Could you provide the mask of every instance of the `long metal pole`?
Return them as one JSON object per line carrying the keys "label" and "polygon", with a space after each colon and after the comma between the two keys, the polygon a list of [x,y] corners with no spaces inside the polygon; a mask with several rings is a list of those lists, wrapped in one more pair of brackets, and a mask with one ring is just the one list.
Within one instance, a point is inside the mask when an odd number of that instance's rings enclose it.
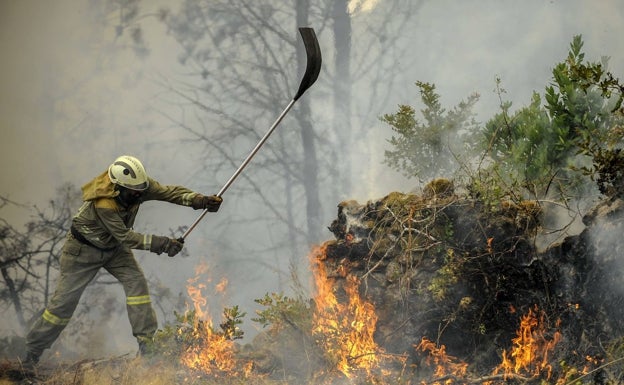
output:
{"label": "long metal pole", "polygon": [[[220,198],[247,165],[279,124],[295,103],[304,93],[318,78],[321,68],[322,59],[321,52],[316,35],[313,29],[308,27],[299,28],[304,44],[307,58],[306,69],[296,94],[263,137],[256,145],[244,161],[217,194]],[[200,215],[190,226],[179,239],[183,242],[186,238],[209,211],[205,208]]]}
{"label": "long metal pole", "polygon": [[[296,100],[292,99],[270,128],[256,145],[247,157],[234,173],[216,195],[221,197],[243,170],[259,150],[293,106]],[[189,227],[182,236],[182,241],[186,238],[209,211],[205,208],[200,215]]]}

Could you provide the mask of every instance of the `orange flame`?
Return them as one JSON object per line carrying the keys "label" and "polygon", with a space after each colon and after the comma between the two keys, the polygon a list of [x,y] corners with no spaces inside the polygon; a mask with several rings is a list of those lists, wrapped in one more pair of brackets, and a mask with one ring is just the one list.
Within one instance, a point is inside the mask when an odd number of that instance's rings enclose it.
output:
{"label": "orange flame", "polygon": [[220,293],[224,293],[226,288],[228,284],[228,282],[227,278],[223,277],[221,281],[215,286],[215,292]]}
{"label": "orange flame", "polygon": [[549,355],[552,351],[557,343],[561,340],[561,333],[557,331],[549,339],[546,335],[546,330],[545,313],[541,311],[535,305],[535,310],[529,309],[528,313],[521,318],[521,323],[517,332],[517,336],[512,340],[513,346],[509,352],[503,350],[502,357],[502,363],[495,369],[494,374],[503,373],[508,376],[513,374],[533,376],[538,376],[545,372],[547,380],[552,375],[552,367],[549,362]]}
{"label": "orange flame", "polygon": [[317,293],[314,299],[316,307],[313,317],[313,332],[320,346],[324,348],[331,362],[335,363],[337,369],[347,377],[352,377],[355,370],[361,369],[369,373],[379,362],[378,354],[383,351],[374,340],[373,335],[376,329],[377,317],[374,307],[371,303],[362,299],[359,294],[359,279],[354,275],[349,275],[344,266],[338,268],[341,276],[346,275],[346,281],[344,285],[345,300],[341,303],[336,296],[334,281],[328,277],[327,269],[322,261],[326,259],[327,243],[314,249],[310,256],[312,262]]}
{"label": "orange flame", "polygon": [[[420,351],[429,353],[425,361],[430,366],[434,367],[434,374],[436,378],[440,378],[452,376],[457,377],[465,377],[467,370],[468,364],[451,355],[447,355],[445,345],[437,346],[437,344],[423,337],[418,345],[414,345],[415,349]],[[445,380],[445,384],[451,384],[455,381],[450,377],[449,379]],[[442,382],[435,382],[431,385],[439,384]]]}
{"label": "orange flame", "polygon": [[182,357],[181,360],[183,364],[190,368],[199,370],[206,374],[220,375],[221,373],[229,375],[236,375],[237,362],[234,355],[233,342],[222,335],[212,332],[212,322],[198,322],[194,325],[195,329],[193,336],[201,343],[188,349]]}
{"label": "orange flame", "polygon": [[[545,319],[546,315],[536,307],[529,310],[527,314],[521,318],[520,328],[516,332],[517,336],[512,340],[513,346],[509,352],[503,351],[501,364],[493,370],[493,375],[502,374],[506,378],[516,375],[534,378],[545,375],[546,379],[550,379],[552,372],[552,367],[549,362],[549,356],[562,337],[559,331],[554,332],[551,337],[547,337],[547,323]],[[430,353],[425,362],[434,369],[434,375],[438,380],[431,384],[451,384],[459,378],[465,377],[467,372],[468,364],[446,353],[445,345],[438,346],[433,342],[423,337],[420,343],[415,348],[420,351]],[[493,382],[485,381],[486,385]]]}
{"label": "orange flame", "polygon": [[[182,355],[181,362],[189,368],[198,370],[204,373],[217,376],[222,375],[236,376],[242,373],[247,376],[251,369],[251,363],[240,365],[235,356],[235,347],[233,341],[223,334],[215,331],[207,306],[207,296],[203,293],[207,288],[206,284],[197,282],[202,278],[209,283],[210,279],[203,276],[209,271],[207,264],[200,264],[195,269],[196,276],[187,281],[187,292],[193,303],[194,315],[191,335],[194,343]],[[223,278],[215,287],[215,292],[223,293],[227,284],[227,279]]]}

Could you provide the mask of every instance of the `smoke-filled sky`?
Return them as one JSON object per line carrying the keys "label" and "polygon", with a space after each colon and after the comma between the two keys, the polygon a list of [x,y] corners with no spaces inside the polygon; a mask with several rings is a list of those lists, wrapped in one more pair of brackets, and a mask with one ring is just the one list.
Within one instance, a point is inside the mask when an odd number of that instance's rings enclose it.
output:
{"label": "smoke-filled sky", "polygon": [[[177,61],[180,49],[156,18],[149,15],[163,5],[175,10],[180,0],[143,1],[141,12],[147,16],[139,20],[150,54],[143,58],[137,57],[130,47],[127,34],[116,38],[112,13],[104,20],[94,11],[93,2],[70,0],[3,0],[0,4],[0,126],[1,196],[26,205],[44,207],[60,185],[67,182],[79,186],[101,172],[118,154],[131,153],[142,158],[149,172],[163,182],[184,185],[205,193],[216,193],[222,181],[197,180],[196,154],[186,152],[184,143],[171,133],[172,122],[165,117],[183,113],[180,109],[167,104],[166,93],[159,81],[183,77],[186,71]],[[400,102],[418,106],[419,96],[415,81],[435,83],[445,106],[453,106],[475,91],[482,95],[476,110],[479,121],[487,120],[497,110],[498,101],[494,91],[496,77],[500,77],[508,99],[513,101],[516,108],[528,104],[532,91],[542,92],[549,80],[552,66],[565,58],[573,36],[582,33],[588,60],[597,61],[604,55],[611,56],[610,69],[619,79],[624,76],[624,3],[620,0],[428,0],[421,3],[399,39],[409,42],[404,58],[409,67],[396,82],[403,85],[388,103],[359,120],[367,150],[345,148],[359,168],[354,172],[352,197],[361,200],[381,197],[391,191],[410,189],[414,184],[382,166],[384,143],[391,134],[376,117],[393,111]],[[167,225],[147,222],[146,227],[163,231],[177,224],[186,224],[195,219],[195,213],[167,208]],[[353,15],[354,31],[363,30],[367,12],[375,12],[374,0]],[[0,215],[17,225],[29,211],[4,209]],[[335,197],[335,202],[329,202],[324,224],[329,225],[336,204],[345,197]],[[259,288],[248,297],[276,289],[268,278],[266,287]],[[192,272],[160,279],[183,282]],[[236,210],[236,204],[227,205],[227,197],[222,218]],[[320,97],[313,88],[304,96],[313,102]],[[359,79],[358,89],[366,90],[366,79]],[[207,232],[219,222],[202,225]],[[161,210],[150,207],[154,219]],[[326,66],[334,59],[324,56]],[[330,36],[319,38],[330,43]],[[264,238],[277,235],[258,234]],[[237,295],[246,296],[244,289]]]}
{"label": "smoke-filled sky", "polygon": [[[162,145],[163,157],[169,159],[181,153],[178,144],[168,146],[152,137],[136,137],[136,127],[152,127],[146,132],[160,138],[170,123],[153,112],[163,108],[158,104],[160,91],[153,79],[179,75],[183,71],[176,60],[180,50],[154,18],[147,17],[140,21],[151,54],[142,61],[122,46],[128,41],[115,41],[114,30],[97,24],[86,2],[67,0],[9,0],[0,3],[0,47],[3,59],[0,65],[0,109],[2,137],[0,156],[3,164],[1,194],[21,203],[35,204],[52,196],[58,184],[66,181],[80,184],[109,163],[112,157],[150,142]],[[623,46],[624,18],[624,3],[616,0],[516,1],[424,1],[403,36],[412,46],[404,60],[414,63],[409,73],[404,74],[405,88],[397,91],[397,103],[417,103],[417,88],[411,85],[417,80],[436,83],[445,105],[453,105],[473,92],[481,93],[481,102],[476,106],[481,119],[487,119],[496,110],[497,100],[493,92],[495,76],[500,76],[509,98],[518,106],[528,103],[532,89],[541,92],[549,79],[552,65],[564,58],[573,35],[582,33],[588,58],[599,60],[602,55],[611,56],[611,69],[617,75],[624,72],[624,60],[620,53]],[[356,180],[354,194],[362,199],[385,193],[389,186],[373,191],[360,191]],[[159,3],[151,0],[142,5],[145,13],[157,10]],[[376,129],[371,141],[388,138],[390,132]],[[365,167],[379,168],[378,160],[384,155],[377,153]],[[394,111],[392,104],[388,110],[373,111],[373,116]],[[158,164],[164,176],[179,167],[164,169]],[[179,182],[190,183],[185,177],[183,172]],[[164,2],[175,10],[175,1]],[[397,189],[405,185],[398,177]],[[354,24],[363,16],[354,14]],[[369,125],[380,126],[380,122],[372,121]]]}

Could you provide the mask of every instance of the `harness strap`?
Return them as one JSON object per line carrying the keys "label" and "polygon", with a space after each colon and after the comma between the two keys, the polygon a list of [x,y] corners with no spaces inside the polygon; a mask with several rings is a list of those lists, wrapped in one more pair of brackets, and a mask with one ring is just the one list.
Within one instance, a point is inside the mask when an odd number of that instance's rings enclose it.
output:
{"label": "harness strap", "polygon": [[70,226],[70,231],[73,237],[80,242],[86,245],[105,252],[112,251],[116,249],[116,247],[107,248],[103,248],[96,246],[87,239],[76,229],[74,225]]}

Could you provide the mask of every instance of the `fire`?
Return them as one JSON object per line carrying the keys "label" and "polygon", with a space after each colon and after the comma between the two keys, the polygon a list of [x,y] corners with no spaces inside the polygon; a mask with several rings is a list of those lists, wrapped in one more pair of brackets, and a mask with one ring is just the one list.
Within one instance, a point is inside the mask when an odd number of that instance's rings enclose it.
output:
{"label": "fire", "polygon": [[212,321],[205,322],[199,321],[194,326],[195,329],[193,335],[197,343],[186,351],[181,360],[183,364],[192,369],[196,369],[208,374],[218,375],[222,373],[226,374],[235,375],[237,367],[236,359],[234,355],[233,342],[222,335],[215,333],[212,329]]}
{"label": "fire", "polygon": [[373,335],[376,328],[377,316],[373,305],[359,296],[359,279],[354,275],[349,274],[345,267],[337,269],[345,279],[344,289],[345,301],[339,301],[334,290],[333,280],[328,277],[326,267],[322,262],[326,257],[326,250],[327,244],[313,250],[311,256],[317,293],[314,299],[316,307],[313,317],[313,333],[320,346],[324,348],[331,362],[335,364],[337,369],[348,377],[352,377],[355,370],[365,370],[368,374],[379,362],[379,355],[383,350],[375,343]]}
{"label": "fire", "polygon": [[[546,380],[550,379],[552,372],[552,368],[549,362],[549,356],[562,337],[560,332],[556,331],[548,338],[547,333],[546,314],[535,307],[521,318],[520,326],[516,333],[516,337],[512,339],[512,347],[509,352],[503,351],[501,364],[495,368],[491,376],[482,378],[483,384],[492,384],[495,377],[502,375],[505,379],[516,376],[526,380],[544,376]],[[466,377],[468,364],[446,353],[446,349],[444,345],[439,346],[433,342],[423,337],[421,343],[414,347],[419,351],[428,353],[425,362],[433,368],[435,381],[430,384],[452,384]]]}
{"label": "fire", "polygon": [[215,290],[216,292],[220,293],[224,293],[227,286],[228,282],[227,278],[223,277],[221,281],[216,285]]}
{"label": "fire", "polygon": [[494,238],[488,238],[487,241],[487,249],[488,253],[492,254],[493,253],[493,249],[492,245]]}
{"label": "fire", "polygon": [[561,333],[557,331],[551,337],[547,337],[545,314],[536,307],[533,309],[529,309],[528,313],[521,318],[521,323],[519,328],[516,333],[518,335],[512,340],[513,346],[509,352],[503,350],[502,357],[502,362],[494,371],[495,374],[502,373],[507,376],[514,374],[518,375],[539,376],[544,372],[548,380],[552,373],[552,367],[549,362],[549,355],[552,351],[557,343],[561,340]]}
{"label": "fire", "polygon": [[[435,343],[423,337],[418,345],[414,345],[417,351],[428,352],[429,354],[426,359],[426,363],[434,368],[434,374],[436,378],[447,378],[444,384],[452,384],[455,380],[451,377],[465,377],[467,370],[468,364],[460,360],[453,356],[446,353],[446,347],[442,345],[438,347]],[[435,382],[432,384],[439,384],[442,382]]]}
{"label": "fire", "polygon": [[[202,280],[210,283],[210,279],[204,276],[208,271],[208,265],[201,264],[196,267],[196,276],[187,281],[187,292],[193,303],[193,313],[187,312],[187,316],[191,325],[192,330],[190,334],[192,343],[182,355],[181,362],[187,367],[215,376],[224,375],[237,376],[242,372],[246,376],[251,369],[250,364],[240,365],[235,356],[235,345],[228,335],[215,331],[207,306],[206,284],[198,282]],[[223,293],[227,285],[227,279],[222,279],[215,287],[215,293]]]}

